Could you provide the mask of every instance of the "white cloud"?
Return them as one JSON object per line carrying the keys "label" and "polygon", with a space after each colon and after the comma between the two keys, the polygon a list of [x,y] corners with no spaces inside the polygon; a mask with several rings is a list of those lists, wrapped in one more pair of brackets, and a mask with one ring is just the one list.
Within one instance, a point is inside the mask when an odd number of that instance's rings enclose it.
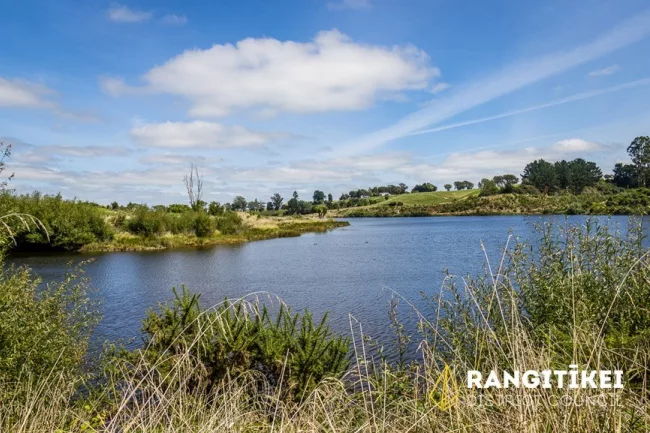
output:
{"label": "white cloud", "polygon": [[313,160],[304,160],[295,162],[286,166],[258,167],[231,170],[232,173],[222,172],[223,175],[234,181],[239,181],[267,183],[287,183],[293,185],[315,185],[327,182],[355,182],[362,184],[375,175],[386,176],[388,171],[410,163],[409,155],[402,153],[389,153],[385,154],[360,156],[352,159],[331,159],[319,161]]}
{"label": "white cloud", "polygon": [[222,162],[224,159],[213,157],[207,157],[199,155],[183,155],[168,153],[156,154],[148,155],[140,159],[139,162],[149,165],[188,165],[192,163],[199,164],[208,164]]}
{"label": "white cloud", "polygon": [[171,25],[182,26],[186,24],[188,20],[186,16],[182,15],[169,14],[162,17],[161,20],[162,23],[167,25]]}
{"label": "white cloud", "polygon": [[595,70],[588,73],[588,75],[594,77],[611,75],[617,72],[621,69],[619,65],[612,65],[599,70]]}
{"label": "white cloud", "polygon": [[436,99],[426,107],[401,119],[394,124],[341,146],[339,155],[352,155],[362,153],[378,147],[389,141],[403,137],[428,126],[439,123],[468,110],[552,76],[583,63],[594,59],[646,38],[650,33],[650,11],[646,11],[626,21],[589,44],[583,45],[571,50],[559,52],[516,63],[480,80],[458,87],[455,92],[449,92],[449,96]]}
{"label": "white cloud", "polygon": [[162,65],[154,68],[144,75],[145,87],[130,87],[115,78],[103,80],[102,87],[113,95],[132,92],[168,93],[187,98],[191,103],[190,115],[199,117],[224,116],[236,109],[254,108],[262,112],[284,111],[302,113],[335,110],[355,110],[369,107],[379,98],[393,97],[403,91],[428,89],[431,78],[439,75],[439,69],[430,66],[427,54],[412,46],[383,47],[355,43],[336,29],[319,33],[312,42],[281,41],[274,39],[243,39],[236,44],[214,45],[211,49],[186,51]]}
{"label": "white cloud", "polygon": [[19,79],[7,79],[0,76],[0,108],[46,109],[63,118],[80,121],[89,122],[94,122],[98,120],[95,116],[87,113],[77,113],[63,109],[58,103],[52,99],[57,93],[43,84]]}
{"label": "white cloud", "polygon": [[559,141],[551,146],[552,150],[559,153],[588,152],[598,151],[603,149],[603,146],[598,143],[577,138],[572,138]]}
{"label": "white cloud", "polygon": [[509,173],[519,175],[527,164],[537,159],[544,159],[552,162],[564,159],[572,159],[577,156],[587,158],[590,153],[612,149],[592,141],[576,138],[572,138],[559,141],[549,146],[541,147],[527,147],[518,149],[502,150],[487,150],[460,152],[448,154],[441,163],[435,164],[424,163],[406,164],[396,168],[397,172],[412,176],[419,181],[441,181],[448,182],[462,178],[472,181],[477,181],[484,177],[491,177],[498,174]]}
{"label": "white cloud", "polygon": [[152,18],[153,13],[149,11],[139,11],[128,8],[127,6],[116,4],[107,11],[108,18],[112,21],[116,22],[131,23],[146,21]]}
{"label": "white cloud", "polygon": [[342,10],[346,9],[357,10],[368,10],[372,8],[370,0],[342,0],[338,1],[328,2],[327,7],[331,10]]}
{"label": "white cloud", "polygon": [[451,87],[450,83],[441,82],[433,85],[433,86],[430,90],[431,94],[436,94],[444,91]]}
{"label": "white cloud", "polygon": [[40,84],[17,79],[11,80],[0,77],[0,107],[35,108],[52,108],[55,104],[46,98],[54,93],[52,90]]}
{"label": "white cloud", "polygon": [[288,134],[256,132],[241,126],[229,126],[216,123],[203,121],[181,122],[168,122],[161,123],[152,123],[140,125],[134,128],[130,132],[131,137],[140,144],[145,146],[169,148],[193,148],[197,147],[208,148],[230,148],[260,146],[272,140],[292,137]]}

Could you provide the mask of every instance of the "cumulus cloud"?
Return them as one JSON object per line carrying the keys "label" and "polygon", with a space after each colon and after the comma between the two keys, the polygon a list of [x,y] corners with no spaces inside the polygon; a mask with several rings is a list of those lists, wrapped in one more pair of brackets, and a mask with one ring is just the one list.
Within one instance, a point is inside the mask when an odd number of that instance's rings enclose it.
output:
{"label": "cumulus cloud", "polygon": [[115,78],[103,78],[102,87],[112,95],[136,92],[167,93],[188,99],[191,104],[190,115],[198,117],[224,116],[237,109],[253,108],[265,113],[282,111],[298,113],[319,112],[333,110],[355,110],[369,107],[379,98],[393,98],[405,91],[424,90],[430,88],[430,79],[439,75],[439,69],[429,66],[429,59],[425,52],[412,46],[383,47],[356,43],[336,29],[319,33],[311,42],[281,41],[269,38],[241,40],[235,44],[215,45],[208,49],[189,50],[146,73],[143,78],[146,84],[142,87],[132,87]]}
{"label": "cumulus cloud", "polygon": [[126,6],[122,5],[116,4],[107,11],[108,18],[112,21],[117,22],[128,23],[132,23],[146,21],[152,18],[153,14],[151,11],[140,11],[131,9]]}
{"label": "cumulus cloud", "polygon": [[588,73],[588,75],[594,77],[611,75],[617,72],[621,69],[619,65],[611,65],[613,66],[609,66],[602,69],[592,71]]}
{"label": "cumulus cloud", "polygon": [[566,153],[581,152],[591,152],[600,150],[604,147],[598,143],[577,138],[572,138],[559,141],[551,146],[551,150],[562,154]]}
{"label": "cumulus cloud", "polygon": [[338,1],[330,2],[327,5],[330,10],[343,10],[347,9],[356,10],[368,10],[372,8],[370,0],[342,0]]}
{"label": "cumulus cloud", "polygon": [[258,132],[250,130],[242,126],[229,126],[211,122],[202,121],[180,122],[173,122],[141,124],[130,131],[131,137],[140,144],[145,146],[169,148],[213,148],[218,149],[260,146],[272,140],[283,138],[290,138],[291,134]]}

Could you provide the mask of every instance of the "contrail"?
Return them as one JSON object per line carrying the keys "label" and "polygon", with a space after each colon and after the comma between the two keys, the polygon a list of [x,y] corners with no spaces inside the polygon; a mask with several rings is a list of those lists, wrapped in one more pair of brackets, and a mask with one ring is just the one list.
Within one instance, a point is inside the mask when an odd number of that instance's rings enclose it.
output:
{"label": "contrail", "polygon": [[604,34],[592,42],[567,51],[559,52],[513,64],[482,80],[477,80],[459,88],[448,96],[436,100],[428,106],[403,118],[392,125],[369,134],[351,142],[344,144],[337,149],[339,156],[348,156],[372,150],[389,141],[403,137],[428,126],[441,122],[468,110],[560,73],[591,60],[595,59],[646,38],[650,33],[650,10],[646,10]]}
{"label": "contrail", "polygon": [[517,110],[507,112],[492,116],[472,120],[445,125],[439,127],[411,132],[406,136],[418,135],[437,132],[450,129],[489,121],[503,118],[525,113],[576,101],[587,99],[619,91],[643,86],[650,85],[650,77],[598,90],[581,93],[546,103]]}

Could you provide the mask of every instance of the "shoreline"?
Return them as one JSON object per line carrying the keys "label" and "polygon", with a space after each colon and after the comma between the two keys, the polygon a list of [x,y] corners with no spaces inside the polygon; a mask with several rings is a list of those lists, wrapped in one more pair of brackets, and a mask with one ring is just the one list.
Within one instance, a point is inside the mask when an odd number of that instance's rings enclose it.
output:
{"label": "shoreline", "polygon": [[121,234],[111,241],[90,243],[81,247],[78,251],[82,253],[113,252],[154,251],[160,251],[181,248],[202,248],[220,245],[232,245],[277,238],[296,237],[306,233],[322,233],[337,228],[349,226],[350,222],[333,220],[312,221],[305,221],[283,222],[272,228],[250,228],[241,233],[230,235],[215,234],[209,237],[201,238],[194,235],[167,235],[151,238],[143,238],[138,236]]}

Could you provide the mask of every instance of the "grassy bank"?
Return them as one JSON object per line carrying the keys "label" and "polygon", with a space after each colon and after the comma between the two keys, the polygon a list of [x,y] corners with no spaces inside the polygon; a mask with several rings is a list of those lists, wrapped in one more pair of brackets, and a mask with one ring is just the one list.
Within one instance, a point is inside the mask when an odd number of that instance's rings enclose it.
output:
{"label": "grassy bank", "polygon": [[[335,336],[324,321],[281,309],[272,314],[255,299],[203,308],[199,297],[185,290],[176,292],[176,300],[150,312],[143,324],[144,347],[133,352],[115,348],[96,360],[82,357],[96,316],[84,294],[84,282],[74,275],[40,293],[34,292],[35,278],[25,270],[5,270],[0,277],[0,392],[0,431],[23,432],[303,432],[430,432],[646,432],[650,423],[648,383],[650,368],[650,257],[640,245],[641,231],[633,225],[627,233],[613,233],[610,228],[589,222],[582,226],[539,226],[536,237],[528,243],[512,240],[499,263],[486,263],[485,274],[464,279],[450,275],[438,292],[424,294],[430,307],[415,312],[420,319],[419,334],[407,335],[398,318],[409,301],[396,294],[385,312],[394,335],[374,341],[352,317],[349,336]],[[580,370],[624,370],[624,389],[518,388],[469,389],[464,385],[467,370],[489,371],[564,370],[575,363]],[[389,350],[400,355],[392,363],[382,353]],[[413,342],[420,342],[416,353],[407,353]]]}
{"label": "grassy bank", "polygon": [[6,247],[27,252],[40,250],[59,251],[123,251],[163,249],[179,247],[199,247],[219,244],[238,243],[271,238],[295,236],[308,232],[320,232],[347,225],[348,223],[318,217],[316,214],[275,217],[264,217],[258,212],[234,212],[221,207],[212,207],[210,213],[203,208],[193,210],[188,206],[177,205],[149,207],[145,205],[133,205],[113,210],[91,203],[64,199],[60,196],[50,196],[37,193],[18,196],[8,192],[0,193],[0,215],[5,215],[2,219],[2,228],[7,232]]}
{"label": "grassy bank", "polygon": [[188,247],[206,247],[216,245],[245,243],[246,242],[286,237],[295,237],[305,233],[316,232],[324,232],[335,228],[349,226],[348,222],[329,219],[322,219],[306,217],[262,217],[258,218],[245,213],[240,213],[243,222],[241,228],[232,234],[226,234],[216,231],[207,236],[201,237],[191,233],[181,233],[177,234],[166,232],[158,236],[140,236],[124,231],[116,232],[109,241],[93,242],[83,246],[79,250],[85,252],[138,251],[157,250]]}
{"label": "grassy bank", "polygon": [[567,193],[552,195],[534,194],[501,194],[481,197],[478,190],[442,192],[411,193],[397,196],[370,205],[343,209],[333,211],[332,215],[340,217],[387,217],[465,215],[517,215],[562,214],[623,215],[646,215],[650,210],[650,190],[643,188],[638,189],[613,191],[600,191],[596,189],[590,189],[578,195]]}

